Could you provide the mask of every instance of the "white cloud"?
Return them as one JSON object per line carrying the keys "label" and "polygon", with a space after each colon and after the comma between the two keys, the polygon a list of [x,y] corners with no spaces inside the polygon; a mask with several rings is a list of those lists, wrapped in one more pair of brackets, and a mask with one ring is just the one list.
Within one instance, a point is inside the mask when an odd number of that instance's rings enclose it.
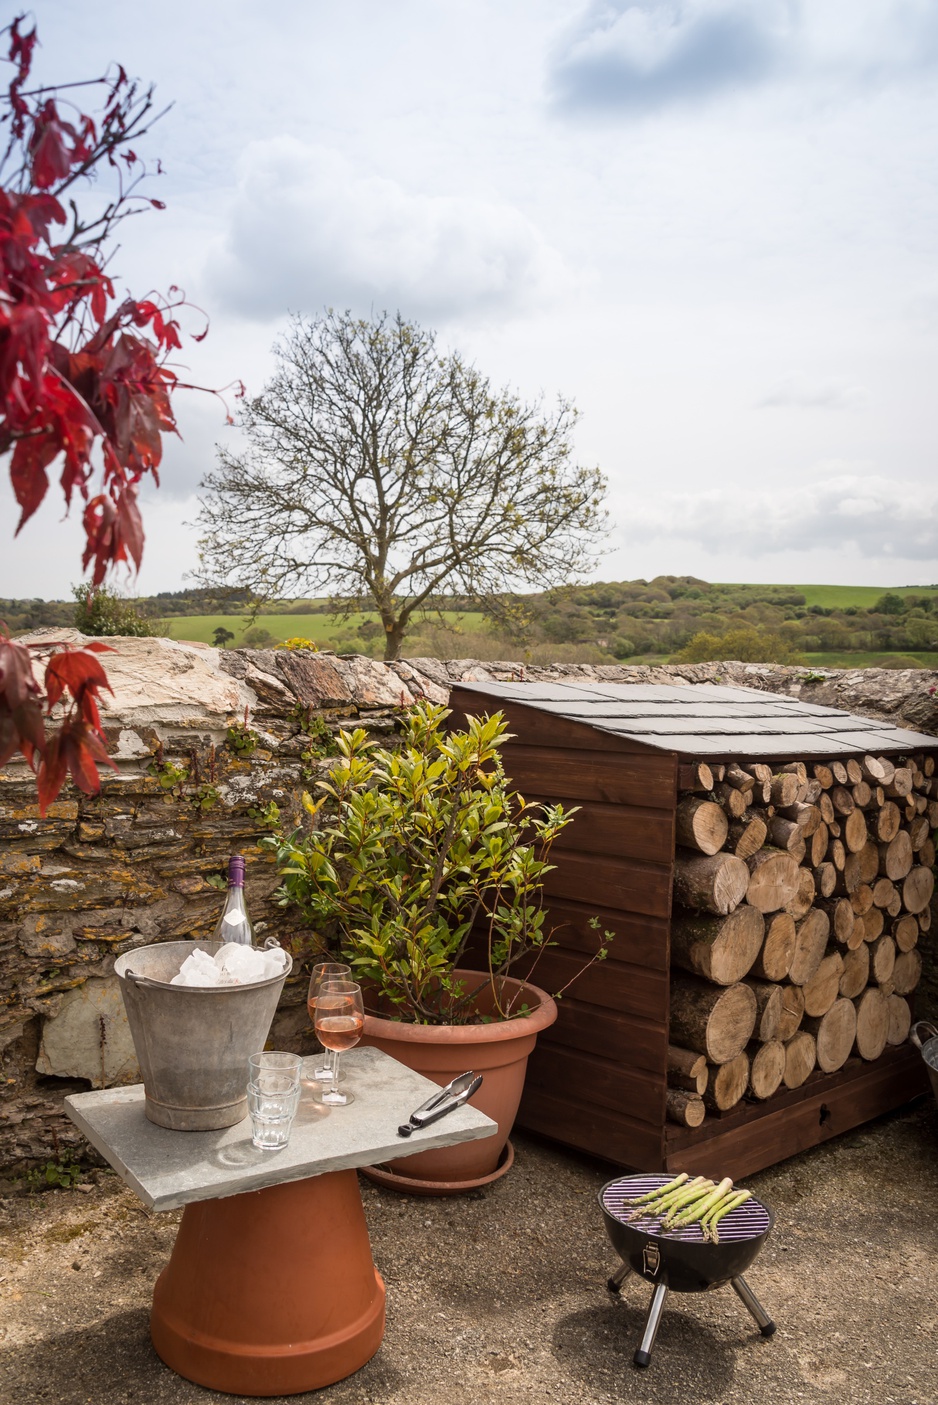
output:
{"label": "white cloud", "polygon": [[757,0],[594,0],[555,51],[552,78],[557,105],[574,109],[616,109],[626,112],[641,112],[707,99],[721,93],[781,78],[820,79],[826,84],[878,85],[908,78],[933,66],[938,56],[938,18],[931,0],[832,0]]}
{"label": "white cloud", "polygon": [[826,381],[816,381],[797,373],[790,373],[757,401],[757,408],[793,408],[841,410],[859,408],[867,402],[868,394],[864,387],[851,383],[843,378],[836,378]]}
{"label": "white cloud", "polygon": [[401,309],[405,316],[438,320],[492,310],[502,314],[545,305],[572,284],[559,255],[512,204],[456,195],[429,195],[410,191],[394,180],[360,172],[336,152],[283,135],[249,145],[244,154],[229,232],[210,260],[209,280],[229,307],[249,317],[269,319],[290,311],[317,313],[325,304],[364,312]]}
{"label": "white cloud", "polygon": [[729,542],[744,542],[748,557],[823,549],[833,555],[851,550],[867,561],[891,559],[938,563],[938,488],[907,480],[844,470],[844,464],[818,465],[815,482],[795,488],[773,483],[766,491],[753,491],[728,485],[699,492],[657,494],[644,502],[632,500],[627,511],[617,512],[624,542],[638,542],[644,538],[692,542],[715,556],[725,556]]}
{"label": "white cloud", "polygon": [[748,0],[608,0],[591,6],[564,53],[558,54],[553,76],[558,97],[564,105],[588,107],[656,108],[675,100],[700,99],[729,86],[760,80],[781,62],[791,23],[790,5],[784,0],[762,0],[755,6]]}

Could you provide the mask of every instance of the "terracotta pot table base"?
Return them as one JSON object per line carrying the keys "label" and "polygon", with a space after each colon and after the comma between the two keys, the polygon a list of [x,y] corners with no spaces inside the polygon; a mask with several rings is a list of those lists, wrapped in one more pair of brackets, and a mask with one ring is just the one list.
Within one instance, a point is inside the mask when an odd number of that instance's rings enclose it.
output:
{"label": "terracotta pot table base", "polygon": [[[387,1159],[402,1147],[396,1128],[431,1094],[434,1085],[376,1049],[362,1048],[343,1055],[343,1069],[355,1102],[332,1110],[316,1099],[316,1084],[306,1084],[288,1147],[274,1153],[252,1146],[249,1119],[225,1130],[193,1133],[166,1130],[145,1119],[143,1085],[75,1095],[64,1099],[68,1115],[141,1200],[153,1211],[185,1208],[172,1254],[155,1287],[151,1327],[153,1345],[165,1364],[195,1383],[235,1395],[274,1396],[317,1389],[352,1375],[375,1354],[383,1337],[385,1289],[373,1262],[355,1168]],[[491,1136],[497,1128],[470,1104],[411,1137],[415,1152]]]}

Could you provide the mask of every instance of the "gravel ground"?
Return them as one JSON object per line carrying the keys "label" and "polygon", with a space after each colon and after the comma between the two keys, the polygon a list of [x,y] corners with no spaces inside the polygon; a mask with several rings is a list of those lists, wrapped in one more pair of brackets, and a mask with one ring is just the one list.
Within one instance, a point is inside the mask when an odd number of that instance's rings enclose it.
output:
{"label": "gravel ground", "polygon": [[[933,1405],[938,1398],[936,1263],[938,1259],[938,1113],[931,1099],[751,1178],[748,1184],[776,1211],[776,1228],[747,1278],[779,1326],[774,1339],[763,1339],[731,1290],[669,1298],[650,1369],[640,1373],[631,1364],[651,1290],[635,1281],[614,1301],[603,1286],[615,1263],[594,1197],[614,1173],[607,1165],[520,1135],[512,1174],[488,1190],[448,1201],[404,1198],[362,1182],[375,1259],[388,1285],[388,1330],[378,1355],[353,1378],[305,1397],[333,1405],[500,1405],[504,1402],[586,1405],[637,1401],[676,1405],[795,1405]],[[110,1172],[95,1172],[87,1187],[0,1199],[0,1400],[22,1405],[51,1400],[66,1405],[185,1405],[228,1398],[194,1385],[168,1371],[149,1346],[148,1309],[153,1283],[172,1246],[178,1215],[151,1215]]]}

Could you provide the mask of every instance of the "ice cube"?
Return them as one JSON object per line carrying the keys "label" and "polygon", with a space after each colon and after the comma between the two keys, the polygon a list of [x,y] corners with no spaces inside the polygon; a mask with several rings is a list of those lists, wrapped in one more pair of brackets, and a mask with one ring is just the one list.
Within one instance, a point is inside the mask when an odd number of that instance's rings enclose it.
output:
{"label": "ice cube", "polygon": [[185,960],[176,976],[172,978],[171,984],[194,987],[208,987],[232,983],[215,963],[210,954],[201,949],[196,948]]}
{"label": "ice cube", "polygon": [[270,979],[282,975],[287,966],[287,955],[280,947],[264,948],[263,954],[265,966],[265,979]]}
{"label": "ice cube", "polygon": [[216,963],[226,974],[242,983],[252,983],[265,979],[266,966],[263,953],[257,949],[240,944],[230,943],[220,949],[215,958]]}

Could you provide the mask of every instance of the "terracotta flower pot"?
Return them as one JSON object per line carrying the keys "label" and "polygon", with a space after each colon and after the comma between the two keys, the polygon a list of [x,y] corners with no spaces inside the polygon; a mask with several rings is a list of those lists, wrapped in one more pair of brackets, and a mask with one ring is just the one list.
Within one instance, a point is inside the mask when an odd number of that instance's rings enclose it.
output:
{"label": "terracotta flower pot", "polygon": [[[472,1100],[474,1106],[498,1123],[498,1133],[482,1140],[396,1159],[387,1165],[390,1173],[376,1176],[385,1183],[418,1193],[447,1194],[494,1179],[511,1163],[505,1159],[505,1150],[521,1098],[527,1062],[539,1032],[553,1024],[558,1012],[554,1000],[538,987],[509,979],[506,983],[512,992],[524,988],[525,1001],[533,1009],[529,1015],[505,1021],[468,1025],[419,1025],[366,1015],[361,1043],[378,1048],[442,1086],[459,1074],[471,1069],[483,1075],[483,1084]],[[455,974],[467,983],[488,984],[480,972],[459,971]],[[484,993],[479,1001],[484,1013]]]}

